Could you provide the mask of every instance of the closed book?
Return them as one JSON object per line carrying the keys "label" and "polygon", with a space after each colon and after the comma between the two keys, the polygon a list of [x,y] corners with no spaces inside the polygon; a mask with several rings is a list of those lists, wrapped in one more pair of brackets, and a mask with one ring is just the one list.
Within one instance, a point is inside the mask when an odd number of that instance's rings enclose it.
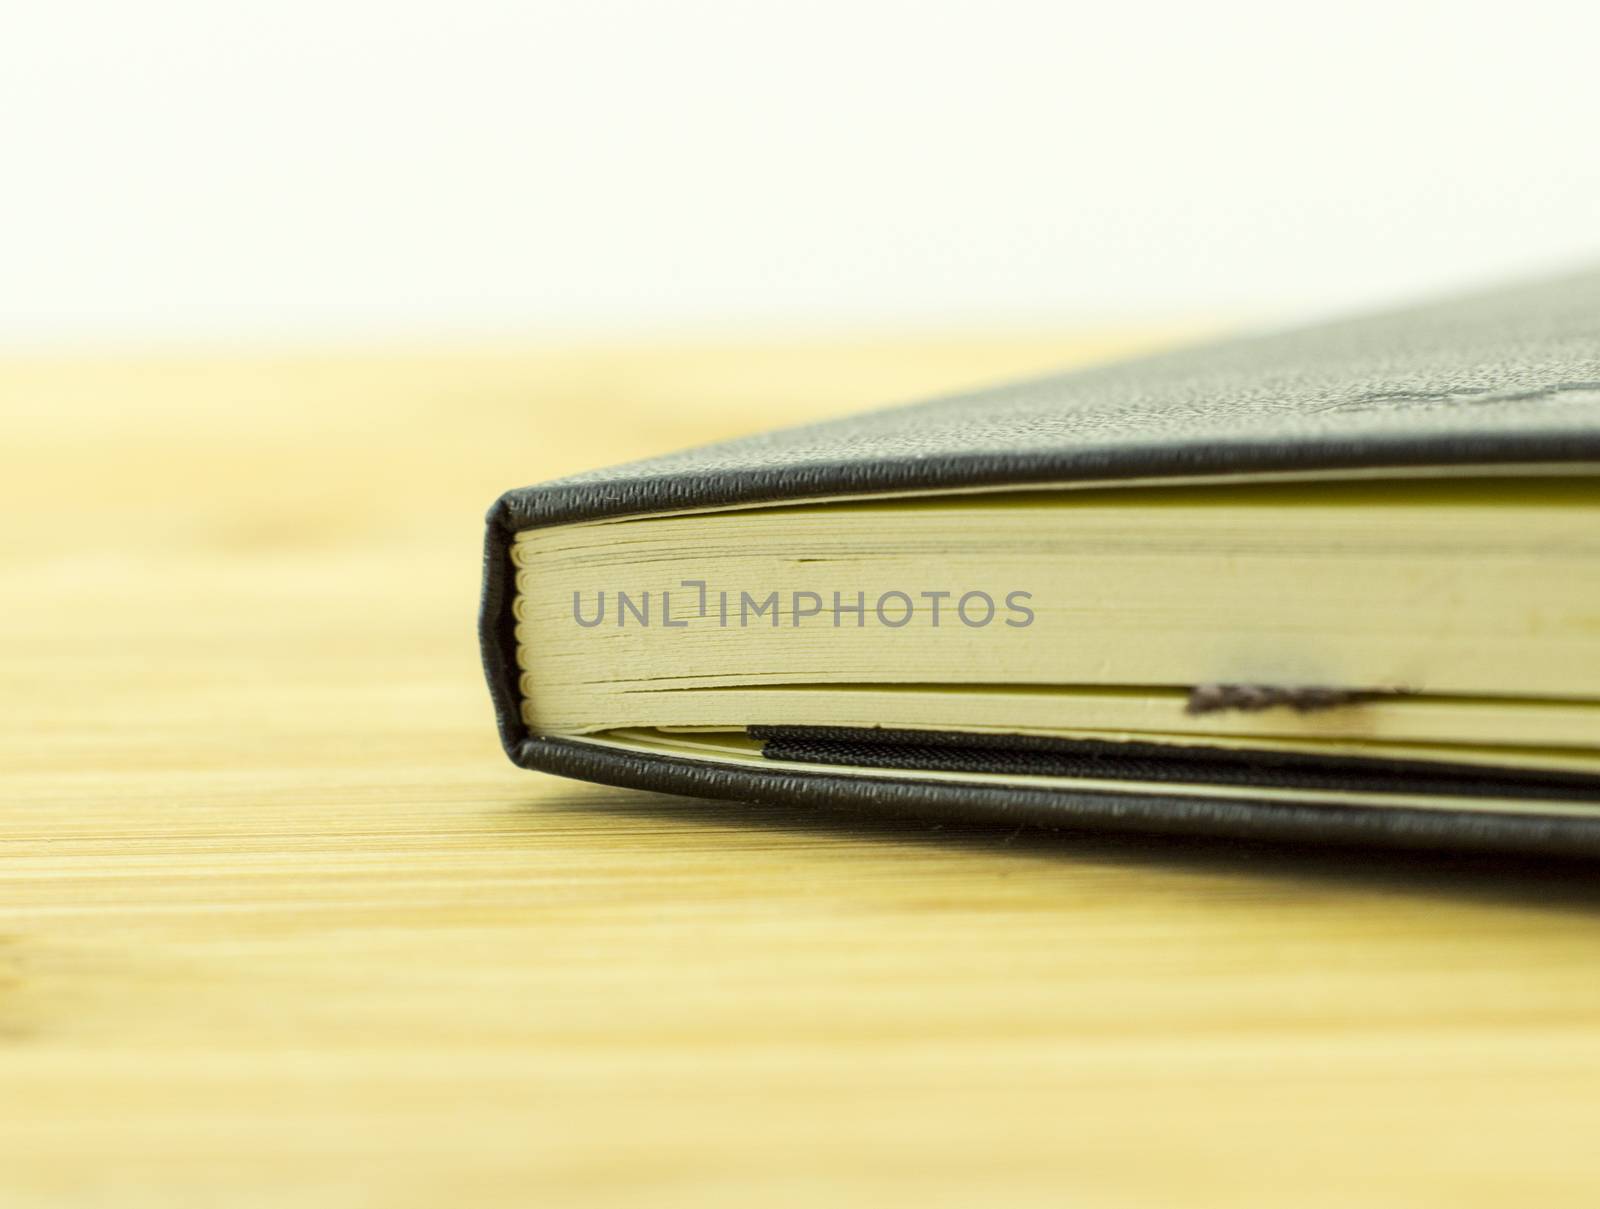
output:
{"label": "closed book", "polygon": [[1600,273],[1589,273],[1300,329],[1267,333],[732,441],[506,492],[489,511],[479,637],[503,744],[517,765],[622,786],[692,795],[1097,828],[1600,855]]}

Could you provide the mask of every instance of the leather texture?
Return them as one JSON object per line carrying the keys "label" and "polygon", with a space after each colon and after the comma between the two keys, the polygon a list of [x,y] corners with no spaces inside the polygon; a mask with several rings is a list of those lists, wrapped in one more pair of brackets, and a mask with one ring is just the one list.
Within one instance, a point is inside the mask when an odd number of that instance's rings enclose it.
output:
{"label": "leather texture", "polygon": [[1307,472],[1576,463],[1600,465],[1600,270],[1315,327],[1258,335],[731,441],[506,492],[488,514],[479,638],[502,741],[517,764],[618,785],[700,795],[985,815],[1067,825],[1600,854],[1600,822],[1452,812],[1333,807],[1205,799],[939,785],[830,774],[791,774],[631,755],[525,732],[519,714],[508,544],[517,531],[584,520],[725,505],[947,488]]}

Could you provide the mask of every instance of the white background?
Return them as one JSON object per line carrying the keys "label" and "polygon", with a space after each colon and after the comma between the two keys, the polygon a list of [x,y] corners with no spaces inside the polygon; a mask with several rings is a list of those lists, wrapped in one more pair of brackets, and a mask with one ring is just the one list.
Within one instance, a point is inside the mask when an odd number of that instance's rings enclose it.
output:
{"label": "white background", "polygon": [[664,330],[1310,313],[1600,259],[1600,5],[1585,3],[1131,3],[808,1],[802,3],[405,1],[8,3],[0,30],[0,343],[31,344]]}

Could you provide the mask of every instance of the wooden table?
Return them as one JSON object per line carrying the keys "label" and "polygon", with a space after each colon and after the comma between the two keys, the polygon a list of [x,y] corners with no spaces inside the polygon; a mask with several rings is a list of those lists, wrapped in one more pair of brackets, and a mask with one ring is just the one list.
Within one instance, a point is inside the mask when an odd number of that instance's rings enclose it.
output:
{"label": "wooden table", "polygon": [[649,796],[519,773],[498,752],[473,647],[480,514],[500,488],[740,432],[1129,349],[1151,337],[1108,333],[756,345],[26,360],[0,365],[3,626],[0,630],[0,1205],[48,1205],[1107,1205],[1592,1204],[1600,1188],[1600,889],[1588,869],[945,827]]}

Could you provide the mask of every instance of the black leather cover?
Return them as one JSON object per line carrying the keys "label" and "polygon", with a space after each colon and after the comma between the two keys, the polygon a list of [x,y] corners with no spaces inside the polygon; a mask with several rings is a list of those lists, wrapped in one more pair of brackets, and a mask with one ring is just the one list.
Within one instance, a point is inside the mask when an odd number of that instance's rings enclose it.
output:
{"label": "black leather cover", "polygon": [[1600,820],[1231,800],[1225,789],[1208,798],[1062,792],[721,766],[671,757],[637,756],[527,733],[520,722],[508,545],[516,531],[588,519],[731,504],[957,487],[1329,471],[1577,463],[1600,465],[1600,271],[1361,318],[1240,339],[713,445],[508,492],[489,511],[479,640],[504,747],[518,765],[618,785],[693,795],[989,816],[1065,825],[1600,854]]}

